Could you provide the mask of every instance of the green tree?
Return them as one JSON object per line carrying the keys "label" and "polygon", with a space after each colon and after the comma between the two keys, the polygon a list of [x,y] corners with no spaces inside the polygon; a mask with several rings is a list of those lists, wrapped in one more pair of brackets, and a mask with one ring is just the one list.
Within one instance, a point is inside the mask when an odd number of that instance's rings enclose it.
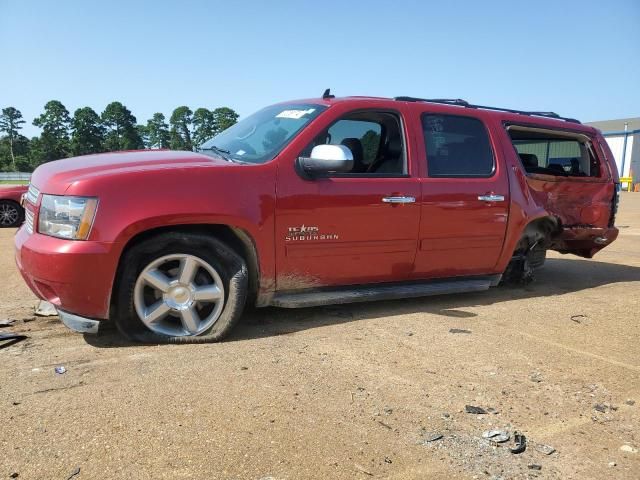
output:
{"label": "green tree", "polygon": [[161,113],[154,113],[153,117],[147,121],[146,129],[147,137],[147,143],[149,148],[169,148],[170,136],[169,128],[165,120],[165,116]]}
{"label": "green tree", "polygon": [[146,125],[141,124],[137,124],[135,127],[142,142],[143,148],[146,149],[151,148],[149,144],[149,138],[148,131]]}
{"label": "green tree", "polygon": [[32,137],[29,143],[29,154],[28,152],[29,163],[31,164],[31,168],[34,168],[40,165],[46,161],[46,156],[44,144],[41,137]]}
{"label": "green tree", "polygon": [[170,147],[175,150],[192,150],[193,146],[190,128],[192,124],[192,118],[193,112],[186,106],[180,106],[174,110],[170,118],[171,131],[170,140]]}
{"label": "green tree", "polygon": [[137,120],[127,108],[121,102],[111,102],[100,115],[106,130],[104,146],[107,151],[132,150],[145,148],[137,126]]}
{"label": "green tree", "polygon": [[73,155],[81,155],[104,152],[105,131],[100,117],[94,110],[89,107],[76,109],[71,124],[72,133],[71,136],[71,151]]}
{"label": "green tree", "polygon": [[13,107],[7,107],[2,109],[2,113],[0,116],[0,132],[3,132],[7,134],[9,145],[9,151],[13,170],[16,170],[16,164],[14,148],[14,141],[18,136],[22,126],[25,122],[22,118],[22,115],[20,111]]}
{"label": "green tree", "polygon": [[[13,146],[11,146],[8,135],[0,138],[0,171],[10,171],[14,170],[22,172],[28,172],[32,171],[33,167],[31,164],[30,153],[31,147],[29,139],[22,135],[18,134],[13,140]],[[13,150],[15,161],[15,169],[11,155],[11,147]]]}
{"label": "green tree", "polygon": [[216,130],[215,135],[225,130],[235,124],[238,120],[239,116],[233,109],[226,107],[220,107],[213,110],[213,116]]}
{"label": "green tree", "polygon": [[40,127],[43,131],[40,138],[42,142],[42,148],[44,155],[43,161],[49,161],[68,157],[70,150],[69,132],[70,122],[69,112],[62,103],[56,100],[51,100],[45,105],[43,113],[33,121],[33,125]]}
{"label": "green tree", "polygon": [[213,112],[205,108],[197,108],[193,114],[192,122],[193,126],[193,145],[197,148],[209,139],[215,136],[218,132],[215,119]]}

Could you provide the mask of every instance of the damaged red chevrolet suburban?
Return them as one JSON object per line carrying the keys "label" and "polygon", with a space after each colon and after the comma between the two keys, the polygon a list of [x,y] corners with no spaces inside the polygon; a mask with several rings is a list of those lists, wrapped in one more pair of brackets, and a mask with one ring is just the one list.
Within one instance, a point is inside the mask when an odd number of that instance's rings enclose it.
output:
{"label": "damaged red chevrolet suburban", "polygon": [[111,318],[125,335],[137,341],[159,342],[212,341],[222,339],[239,319],[245,305],[296,307],[485,290],[504,281],[525,282],[544,261],[547,249],[589,258],[618,237],[614,223],[618,200],[618,173],[609,148],[598,130],[550,112],[528,112],[473,105],[462,100],[358,97],[335,98],[326,91],[323,97],[268,106],[204,143],[198,152],[150,150],[100,154],[45,163],[34,172],[26,198],[26,221],[15,237],[16,262],[26,282],[37,295],[55,305],[64,324],[80,332],[97,332],[100,322]]}

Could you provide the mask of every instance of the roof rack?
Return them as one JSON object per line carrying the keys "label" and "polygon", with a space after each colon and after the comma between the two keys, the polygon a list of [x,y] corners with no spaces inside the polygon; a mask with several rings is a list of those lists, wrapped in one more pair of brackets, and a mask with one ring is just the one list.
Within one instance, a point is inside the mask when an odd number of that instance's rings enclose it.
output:
{"label": "roof rack", "polygon": [[504,108],[471,104],[463,99],[426,99],[407,96],[394,97],[395,101],[416,102],[423,102],[441,104],[459,106],[467,108],[482,109],[486,110],[499,111],[524,115],[542,117],[563,120],[568,122],[581,124],[579,120],[571,118],[563,117],[554,112],[526,111]]}

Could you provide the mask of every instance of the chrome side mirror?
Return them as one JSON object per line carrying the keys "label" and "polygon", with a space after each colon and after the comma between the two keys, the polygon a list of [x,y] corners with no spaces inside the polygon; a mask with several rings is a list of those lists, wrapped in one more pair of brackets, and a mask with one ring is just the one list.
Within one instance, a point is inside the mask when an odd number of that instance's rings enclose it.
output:
{"label": "chrome side mirror", "polygon": [[298,163],[303,173],[311,177],[333,173],[346,173],[351,172],[354,164],[353,154],[349,148],[343,145],[334,145],[327,144],[314,146],[310,157],[299,157]]}

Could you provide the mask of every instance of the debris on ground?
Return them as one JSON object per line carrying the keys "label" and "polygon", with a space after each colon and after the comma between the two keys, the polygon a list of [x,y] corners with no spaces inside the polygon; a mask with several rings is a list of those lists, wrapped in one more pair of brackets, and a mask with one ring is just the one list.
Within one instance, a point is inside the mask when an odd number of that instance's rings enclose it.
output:
{"label": "debris on ground", "polygon": [[620,449],[622,451],[628,453],[637,453],[638,450],[630,445],[624,444],[626,445],[621,446]]}
{"label": "debris on ground", "polygon": [[540,471],[542,468],[542,466],[538,464],[529,464],[528,467],[529,469],[534,470]]}
{"label": "debris on ground", "polygon": [[2,349],[12,345],[28,338],[26,335],[13,333],[0,333],[0,349]]}
{"label": "debris on ground", "polygon": [[487,414],[488,412],[484,408],[470,405],[465,405],[465,409],[466,413],[475,414],[477,415],[482,414]]}
{"label": "debris on ground", "polygon": [[535,444],[535,449],[539,452],[545,455],[549,455],[553,454],[556,450],[555,448],[549,445],[541,444],[537,444],[536,446]]}
{"label": "debris on ground", "polygon": [[393,427],[386,423],[380,420],[376,420],[377,423],[386,428],[392,431]]}
{"label": "debris on ground", "polygon": [[510,439],[510,434],[505,430],[496,429],[492,430],[486,431],[482,433],[482,437],[491,441],[495,443],[504,443]]}
{"label": "debris on ground", "polygon": [[628,398],[625,402],[625,404],[631,406],[635,405],[635,400],[629,399]]}
{"label": "debris on ground", "polygon": [[383,412],[387,415],[391,415],[393,412],[393,408],[389,407],[390,406],[386,406],[383,408]]}
{"label": "debris on ground", "polygon": [[514,432],[514,446],[510,449],[511,453],[515,454],[519,454],[525,451],[526,449],[526,436],[517,432]]}
{"label": "debris on ground", "polygon": [[374,476],[374,474],[367,470],[365,468],[358,464],[354,464],[355,469],[369,476]]}
{"label": "debris on ground", "polygon": [[616,411],[617,409],[618,408],[608,403],[599,403],[594,405],[594,409],[599,412],[602,413],[606,413],[609,411]]}
{"label": "debris on ground", "polygon": [[420,443],[424,444],[434,442],[442,439],[444,436],[443,434],[436,432],[424,432],[422,435],[422,440]]}
{"label": "debris on ground", "polygon": [[0,328],[8,327],[12,326],[15,321],[16,320],[0,320]]}
{"label": "debris on ground", "polygon": [[35,308],[35,315],[38,316],[48,317],[49,316],[57,316],[58,314],[55,308],[51,303],[42,300],[38,302]]}
{"label": "debris on ground", "polygon": [[452,328],[449,331],[449,333],[458,334],[471,334],[472,332],[472,331],[464,329]]}
{"label": "debris on ground", "polygon": [[72,479],[72,478],[80,473],[80,467],[78,467],[73,471],[72,471],[70,475],[67,479],[68,480]]}
{"label": "debris on ground", "polygon": [[539,372],[532,372],[529,377],[532,382],[536,383],[540,383],[543,381],[542,374]]}
{"label": "debris on ground", "polygon": [[608,466],[610,467],[614,467],[618,464],[615,462],[609,462]]}
{"label": "debris on ground", "polygon": [[570,317],[573,322],[580,324],[582,323],[582,321],[588,318],[586,315],[580,314],[578,315],[573,315]]}
{"label": "debris on ground", "polygon": [[66,373],[67,370],[66,367],[62,366],[58,366],[56,367],[55,368],[55,373],[58,374],[62,374]]}

